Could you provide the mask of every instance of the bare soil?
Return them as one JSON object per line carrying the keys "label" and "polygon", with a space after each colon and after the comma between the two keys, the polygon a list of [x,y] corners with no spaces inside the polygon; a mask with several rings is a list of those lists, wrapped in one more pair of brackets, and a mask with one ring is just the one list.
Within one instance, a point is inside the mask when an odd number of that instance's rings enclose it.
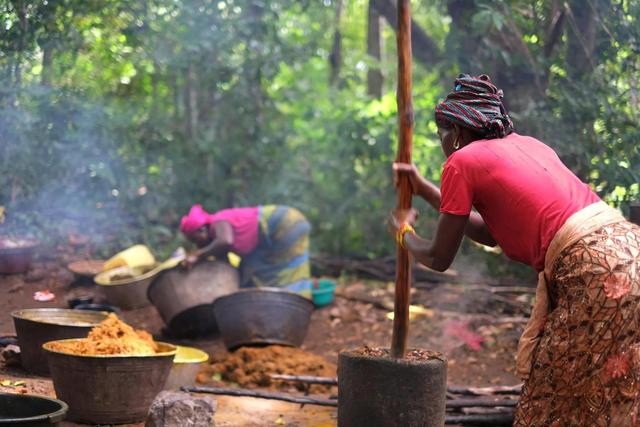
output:
{"label": "bare soil", "polygon": [[[331,305],[315,310],[312,316],[309,332],[301,350],[285,350],[273,348],[244,350],[229,356],[219,336],[194,340],[176,341],[162,336],[163,322],[153,306],[121,312],[121,317],[134,328],[148,330],[156,339],[201,348],[210,354],[214,363],[205,373],[213,378],[217,372],[221,381],[249,387],[281,388],[293,386],[273,383],[267,380],[266,372],[302,375],[334,376],[338,353],[342,350],[361,348],[386,348],[390,344],[392,321],[388,317],[393,296],[392,286],[387,283],[359,281],[355,279],[341,281],[340,292],[344,297],[338,297]],[[442,353],[448,361],[448,380],[450,384],[472,386],[513,385],[520,382],[514,374],[514,357],[518,338],[522,331],[530,300],[528,295],[493,294],[475,282],[471,291],[466,289],[463,277],[458,284],[435,284],[425,289],[412,289],[412,304],[420,305],[424,309],[411,320],[409,348],[419,350],[422,355],[435,351]],[[95,302],[105,302],[96,286],[75,280],[74,275],[64,266],[80,258],[62,250],[48,257],[40,256],[27,274],[0,276],[0,336],[16,334],[10,312],[17,309],[40,307],[67,307],[67,300],[75,296],[90,294],[95,296]],[[217,426],[241,426],[284,425],[291,426],[335,426],[335,410],[255,399],[232,397],[217,397],[219,403],[216,418]],[[31,375],[19,368],[0,365],[0,385],[0,392],[23,392],[55,396],[50,379]],[[33,300],[34,292],[48,289],[57,296],[47,303]],[[239,359],[244,363],[236,373],[231,361]],[[15,381],[25,381],[24,385],[15,386]],[[79,425],[65,422],[63,426]],[[360,302],[359,297],[370,302]]]}
{"label": "bare soil", "polygon": [[243,347],[230,354],[216,354],[209,365],[198,375],[198,382],[206,384],[210,382],[221,381],[233,383],[245,388],[260,388],[285,391],[303,391],[318,394],[331,392],[332,387],[318,384],[314,384],[307,388],[303,383],[292,384],[271,379],[271,375],[275,374],[312,376],[323,377],[336,377],[337,366],[321,356],[300,349],[273,345],[261,348]]}

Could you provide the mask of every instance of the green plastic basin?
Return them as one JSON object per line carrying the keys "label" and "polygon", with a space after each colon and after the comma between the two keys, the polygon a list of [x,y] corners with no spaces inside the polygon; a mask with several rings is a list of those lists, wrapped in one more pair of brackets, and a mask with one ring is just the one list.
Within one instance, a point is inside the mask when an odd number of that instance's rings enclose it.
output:
{"label": "green plastic basin", "polygon": [[326,279],[319,279],[314,285],[312,289],[312,300],[315,306],[320,307],[325,306],[329,304],[334,300],[334,296],[336,287],[336,282],[332,280]]}

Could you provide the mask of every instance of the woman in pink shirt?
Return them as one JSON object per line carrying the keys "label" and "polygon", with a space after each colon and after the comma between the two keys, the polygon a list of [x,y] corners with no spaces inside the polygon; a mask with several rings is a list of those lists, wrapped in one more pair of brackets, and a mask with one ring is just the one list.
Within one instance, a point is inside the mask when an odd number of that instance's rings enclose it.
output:
{"label": "woman in pink shirt", "polygon": [[508,257],[532,266],[540,275],[531,318],[520,341],[516,360],[518,371],[525,381],[515,418],[514,426],[638,426],[640,404],[640,228],[624,219],[618,211],[609,207],[565,166],[552,149],[534,138],[518,135],[502,103],[502,92],[484,75],[477,77],[462,75],[455,81],[454,90],[436,107],[435,116],[442,147],[447,159],[444,165],[440,189],[422,177],[414,165],[394,163],[395,176],[408,173],[414,193],[441,212],[433,240],[425,240],[412,230],[414,211],[394,214],[391,221],[397,240],[423,264],[440,271],[449,268],[464,235],[485,245],[499,245]]}
{"label": "woman in pink shirt", "polygon": [[211,255],[225,259],[228,252],[233,252],[241,257],[240,271],[242,287],[280,287],[309,296],[311,287],[309,259],[309,235],[311,228],[304,215],[293,207],[270,205],[252,207],[225,209],[212,214],[205,211],[201,205],[194,205],[188,214],[182,218],[180,228],[187,238],[198,246],[198,250],[188,255],[185,264],[191,266],[206,256]]}

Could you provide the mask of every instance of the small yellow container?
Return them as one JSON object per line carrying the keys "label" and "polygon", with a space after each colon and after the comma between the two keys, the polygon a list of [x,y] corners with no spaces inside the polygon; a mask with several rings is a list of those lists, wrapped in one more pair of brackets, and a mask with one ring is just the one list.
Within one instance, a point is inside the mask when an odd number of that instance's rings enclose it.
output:
{"label": "small yellow container", "polygon": [[183,386],[191,386],[195,384],[196,377],[203,366],[209,359],[208,353],[196,348],[181,346],[177,346],[177,350],[174,359],[174,363],[164,387],[165,390],[173,390],[178,389]]}
{"label": "small yellow container", "polygon": [[122,267],[138,268],[141,267],[150,267],[155,265],[156,261],[153,255],[150,251],[147,246],[139,244],[140,245],[135,245],[117,254],[105,262],[103,267],[103,271],[107,271],[115,268]]}

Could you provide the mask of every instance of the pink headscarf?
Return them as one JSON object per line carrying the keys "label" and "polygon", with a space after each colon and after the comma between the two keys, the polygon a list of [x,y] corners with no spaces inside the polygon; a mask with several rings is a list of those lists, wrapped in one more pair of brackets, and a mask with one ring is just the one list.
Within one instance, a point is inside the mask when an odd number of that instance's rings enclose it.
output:
{"label": "pink headscarf", "polygon": [[205,211],[200,204],[194,204],[191,208],[188,214],[182,217],[180,227],[181,232],[188,234],[192,233],[204,226],[211,223],[211,219],[212,215]]}

